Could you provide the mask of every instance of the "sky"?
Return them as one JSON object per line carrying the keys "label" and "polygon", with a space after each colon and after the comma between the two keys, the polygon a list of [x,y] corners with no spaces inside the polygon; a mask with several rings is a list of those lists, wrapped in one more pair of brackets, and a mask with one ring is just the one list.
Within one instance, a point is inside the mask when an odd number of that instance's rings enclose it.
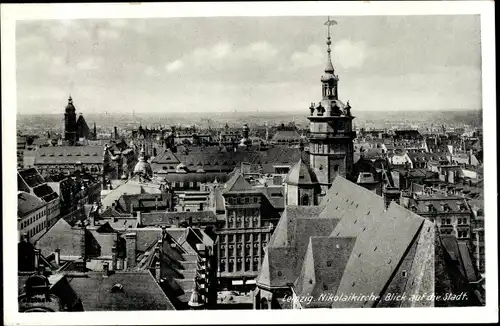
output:
{"label": "sky", "polygon": [[[268,112],[279,111],[308,111],[309,103],[321,101],[321,76],[326,65],[326,17],[313,16],[309,17],[234,17],[45,20],[16,21],[17,113],[24,114],[63,112],[70,93],[78,112],[89,113],[134,113],[250,111]],[[481,109],[481,65],[480,20],[479,15],[445,16],[348,16],[330,17],[339,23],[331,28],[333,65],[339,77],[339,98],[346,103],[348,99],[354,111]]]}

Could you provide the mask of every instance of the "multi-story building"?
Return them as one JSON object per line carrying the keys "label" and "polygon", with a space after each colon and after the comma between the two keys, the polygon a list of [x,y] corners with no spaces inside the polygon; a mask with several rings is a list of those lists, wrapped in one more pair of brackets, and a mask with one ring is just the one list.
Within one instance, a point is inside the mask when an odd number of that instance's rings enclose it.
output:
{"label": "multi-story building", "polygon": [[430,220],[436,224],[440,233],[454,235],[458,240],[469,241],[471,236],[471,223],[472,211],[464,198],[458,197],[444,196],[414,195],[413,198],[402,198],[402,202],[405,207],[415,213]]}
{"label": "multi-story building", "polygon": [[86,171],[96,178],[99,178],[103,172],[103,157],[104,147],[100,146],[54,146],[50,147],[42,147],[36,151],[34,166],[43,176],[62,173],[69,175],[78,170],[82,170]]}
{"label": "multi-story building", "polygon": [[45,226],[48,228],[55,224],[60,216],[61,208],[60,196],[48,185],[46,181],[38,172],[34,167],[29,169],[21,170],[18,171],[18,190],[27,192],[37,197],[45,202],[47,211],[45,215],[46,217],[46,221]]}
{"label": "multi-story building", "polygon": [[236,172],[226,184],[222,192],[225,202],[225,215],[224,228],[217,230],[218,238],[217,246],[219,261],[219,280],[222,285],[236,284],[240,280],[248,280],[256,277],[264,256],[264,249],[270,238],[273,228],[277,224],[279,217],[274,208],[260,189],[253,188],[240,172]]}
{"label": "multi-story building", "polygon": [[23,167],[24,163],[24,152],[27,146],[27,141],[26,137],[22,136],[17,136],[17,164],[18,168],[21,167]]}
{"label": "multi-story building", "polygon": [[22,236],[25,233],[31,242],[36,241],[45,231],[47,227],[47,220],[46,216],[47,212],[47,204],[41,199],[29,193],[22,191],[18,191],[18,230]]}
{"label": "multi-story building", "polygon": [[471,249],[475,265],[480,273],[485,273],[485,264],[484,231],[484,217],[483,200],[469,200],[469,206],[471,206],[473,214],[471,221]]}

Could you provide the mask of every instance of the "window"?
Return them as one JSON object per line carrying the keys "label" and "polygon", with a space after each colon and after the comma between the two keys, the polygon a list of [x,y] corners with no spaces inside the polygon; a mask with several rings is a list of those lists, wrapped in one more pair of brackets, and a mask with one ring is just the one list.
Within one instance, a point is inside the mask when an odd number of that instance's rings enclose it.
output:
{"label": "window", "polygon": [[305,193],[302,197],[301,201],[301,205],[304,206],[308,206],[309,204],[309,196],[306,194]]}

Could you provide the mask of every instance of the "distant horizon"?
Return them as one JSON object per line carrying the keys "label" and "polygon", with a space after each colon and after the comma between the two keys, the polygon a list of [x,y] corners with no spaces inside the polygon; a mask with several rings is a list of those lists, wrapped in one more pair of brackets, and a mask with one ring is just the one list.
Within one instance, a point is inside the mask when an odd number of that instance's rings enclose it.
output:
{"label": "distant horizon", "polygon": [[[458,109],[451,108],[447,109],[438,110],[420,109],[390,109],[384,110],[380,109],[374,110],[353,110],[352,112],[355,117],[357,112],[362,113],[374,113],[372,114],[383,112],[409,112],[413,113],[420,112],[426,112],[433,113],[459,111],[461,112],[470,111],[482,111],[484,108],[460,108]],[[302,110],[291,110],[287,111],[283,110],[275,111],[266,111],[268,110],[259,111],[189,111],[190,114],[201,114],[205,115],[216,114],[261,114],[268,115],[277,114],[300,113],[305,112],[305,116],[308,116],[306,108]],[[134,113],[128,112],[92,112],[78,111],[77,109],[77,115],[81,114],[86,115],[125,115],[129,116],[152,115],[185,115],[187,112],[138,112]],[[25,116],[42,115],[46,116],[55,115],[64,115],[64,106],[59,113],[21,113],[17,112],[17,115]]]}

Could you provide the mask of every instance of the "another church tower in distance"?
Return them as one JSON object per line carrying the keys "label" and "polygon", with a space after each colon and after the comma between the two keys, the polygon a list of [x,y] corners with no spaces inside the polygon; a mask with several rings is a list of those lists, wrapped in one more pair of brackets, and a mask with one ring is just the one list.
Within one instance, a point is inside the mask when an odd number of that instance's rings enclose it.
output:
{"label": "another church tower in distance", "polygon": [[326,24],[328,29],[327,46],[327,62],[325,70],[325,74],[321,77],[322,87],[322,99],[318,104],[312,103],[309,109],[311,114],[307,117],[310,121],[310,142],[309,146],[310,158],[310,165],[317,177],[323,194],[330,187],[336,173],[350,180],[353,164],[353,140],[356,136],[356,132],[352,130],[352,121],[354,118],[351,114],[351,108],[348,101],[346,105],[338,99],[338,83],[339,79],[334,70],[331,59],[331,46],[330,26],[338,24],[328,18]]}
{"label": "another church tower in distance", "polygon": [[65,109],[64,120],[64,140],[68,141],[70,145],[74,145],[77,140],[76,126],[77,128],[76,111],[71,96],[69,96],[68,103]]}

